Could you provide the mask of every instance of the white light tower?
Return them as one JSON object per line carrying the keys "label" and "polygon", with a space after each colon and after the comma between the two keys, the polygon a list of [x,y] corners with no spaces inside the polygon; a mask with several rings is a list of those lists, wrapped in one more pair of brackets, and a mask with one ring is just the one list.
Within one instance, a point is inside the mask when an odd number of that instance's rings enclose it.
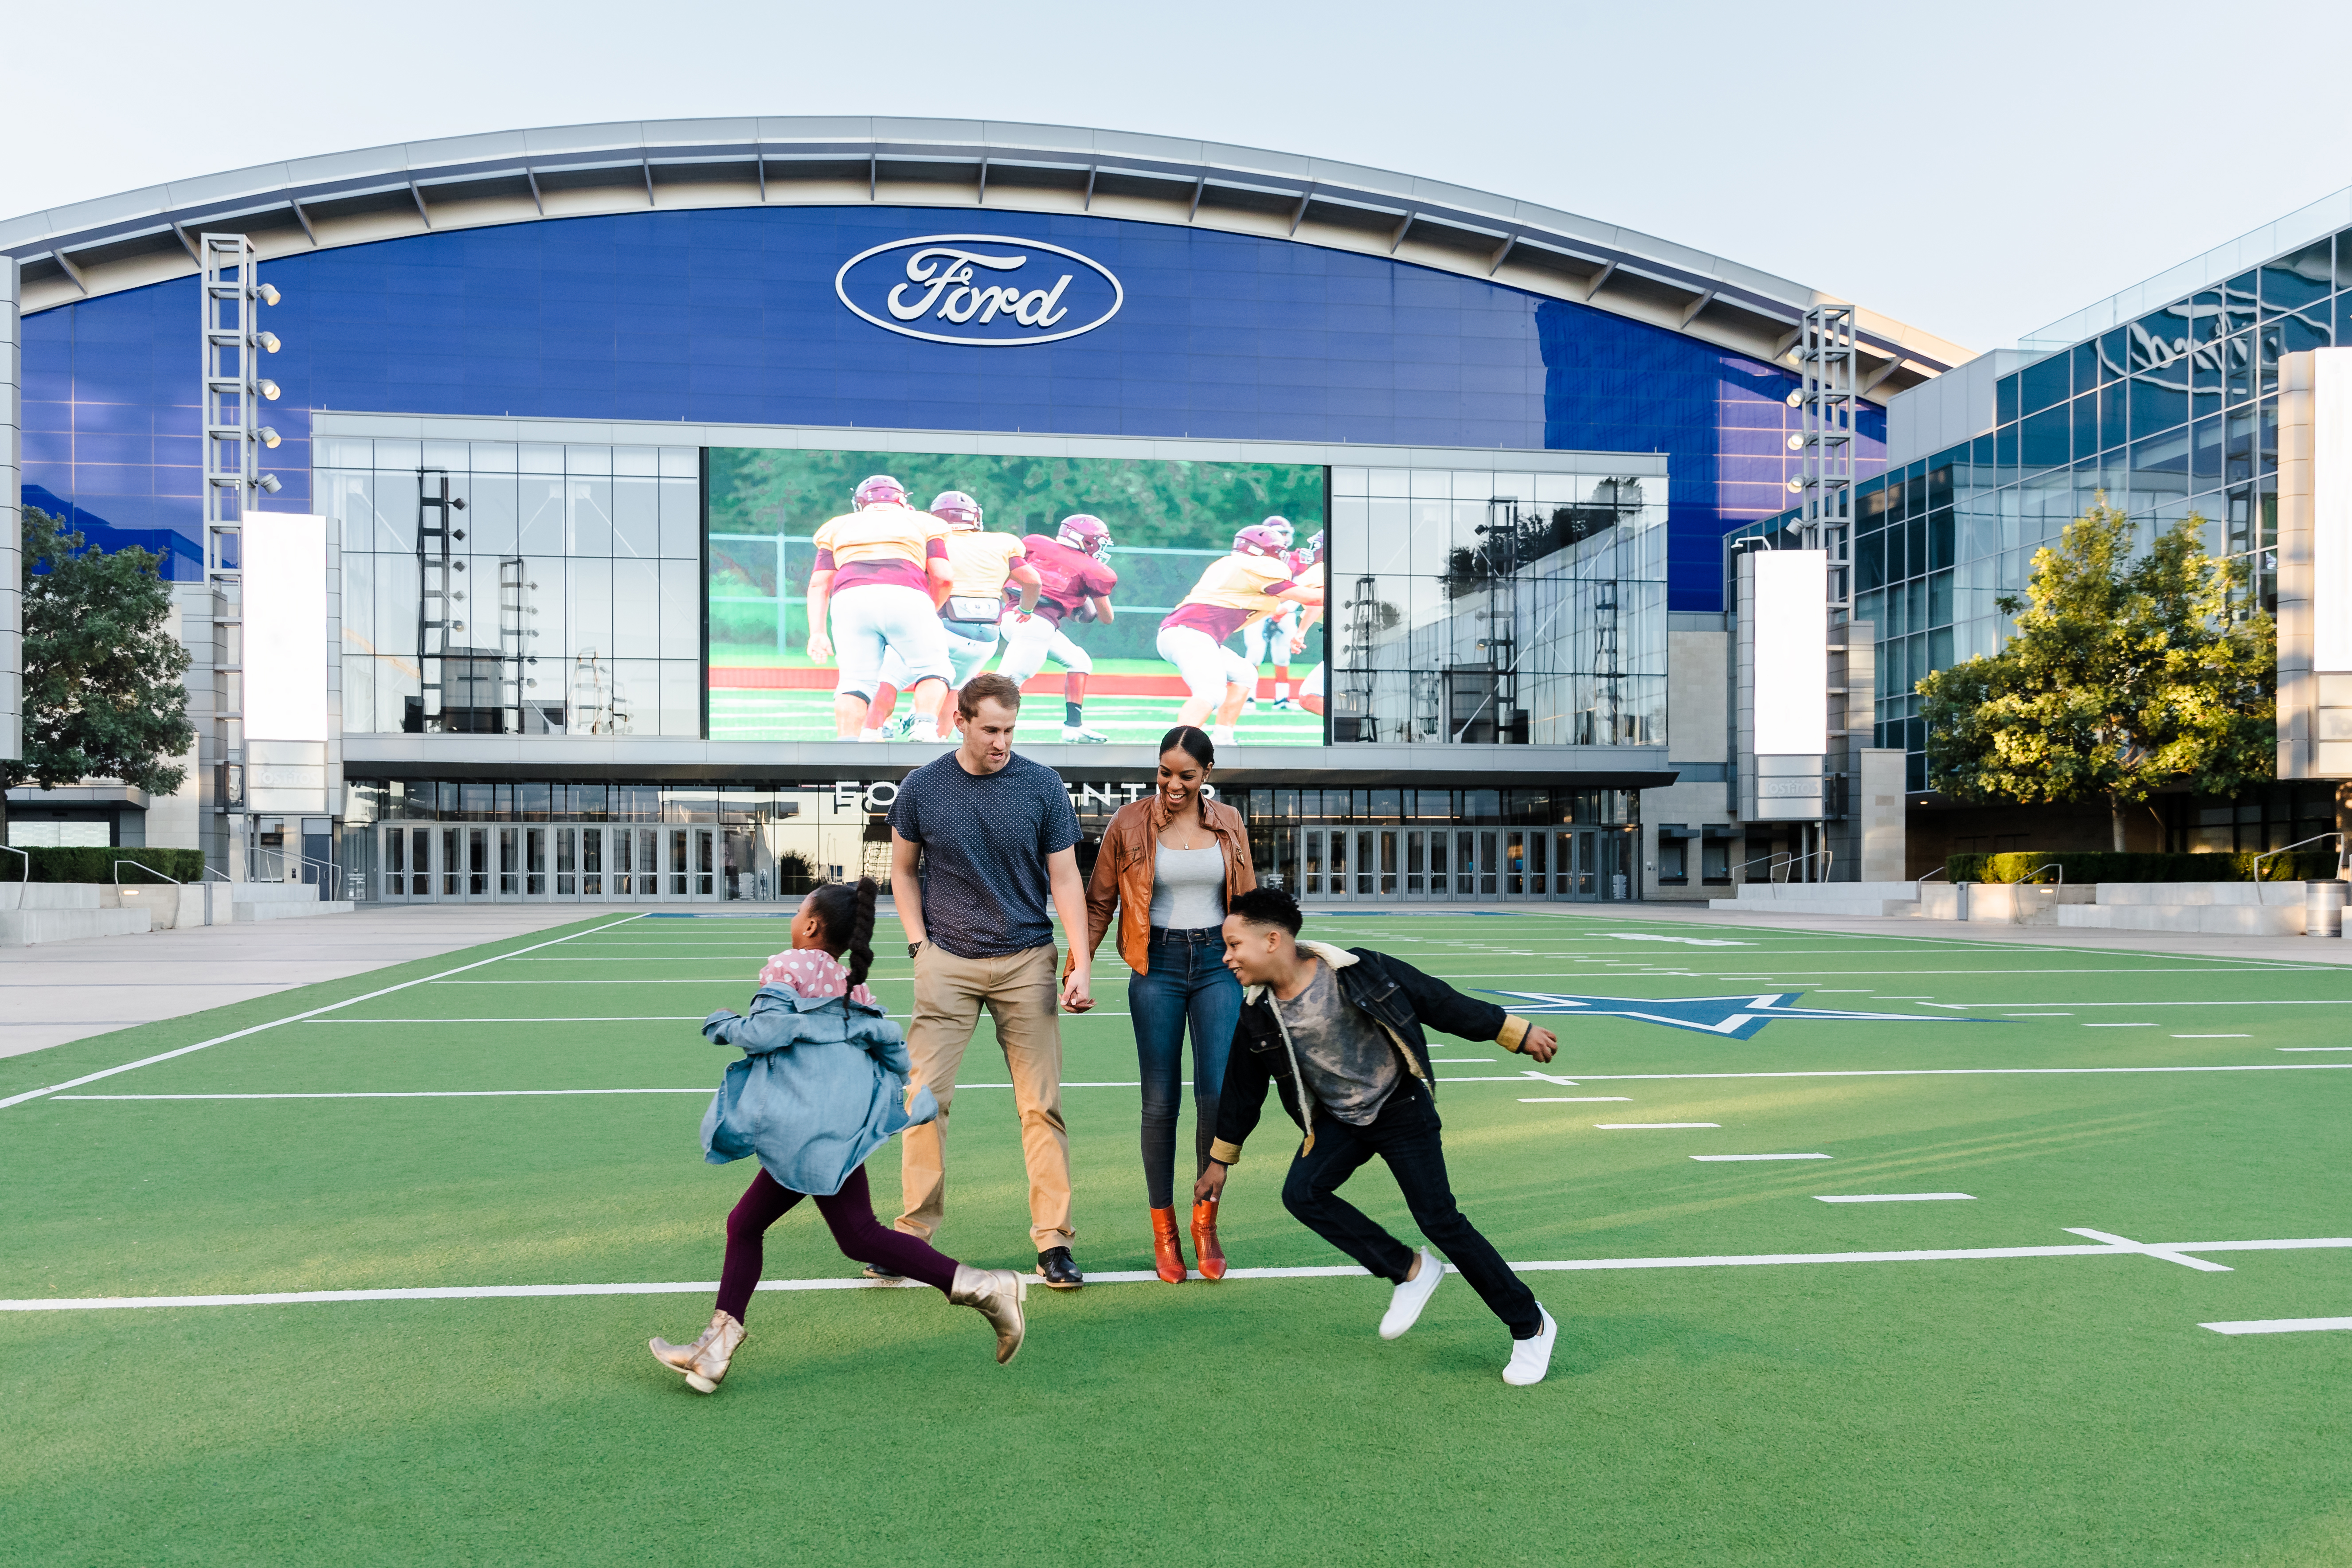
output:
{"label": "white light tower", "polygon": [[213,720],[214,808],[226,816],[224,855],[232,880],[245,880],[249,860],[244,721],[244,633],[242,522],[247,513],[259,510],[259,497],[280,489],[277,477],[259,471],[259,448],[278,445],[278,434],[259,421],[259,404],[278,397],[278,387],[258,373],[259,355],[278,351],[278,339],[259,326],[260,307],[278,303],[278,290],[257,279],[257,257],[246,235],[207,233],[201,236],[201,410],[203,435],[205,574],[213,602]]}

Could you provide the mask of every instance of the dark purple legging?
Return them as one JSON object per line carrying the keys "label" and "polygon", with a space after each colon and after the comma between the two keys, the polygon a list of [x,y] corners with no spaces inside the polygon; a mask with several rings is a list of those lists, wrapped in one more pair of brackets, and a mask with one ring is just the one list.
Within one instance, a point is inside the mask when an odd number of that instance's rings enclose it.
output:
{"label": "dark purple legging", "polygon": [[[866,1173],[862,1167],[853,1172],[837,1193],[813,1199],[841,1251],[852,1260],[873,1265],[949,1292],[958,1263],[918,1238],[883,1226],[874,1215]],[[807,1195],[781,1185],[762,1168],[728,1217],[726,1248],[716,1307],[743,1322],[751,1298],[762,1272],[764,1231]]]}

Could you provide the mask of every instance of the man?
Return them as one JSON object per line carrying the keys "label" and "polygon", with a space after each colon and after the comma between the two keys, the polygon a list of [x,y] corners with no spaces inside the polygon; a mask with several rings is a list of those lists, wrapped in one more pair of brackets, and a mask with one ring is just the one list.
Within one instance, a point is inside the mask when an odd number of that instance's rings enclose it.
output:
{"label": "man", "polygon": [[1056,1011],[1056,954],[1049,906],[1071,937],[1072,968],[1059,988],[1059,1005],[1075,1013],[1092,1007],[1085,891],[1074,853],[1081,833],[1066,791],[1055,773],[1011,751],[1021,700],[1017,684],[992,672],[974,677],[958,694],[961,745],[906,776],[892,808],[892,892],[915,968],[914,1008],[908,1044],[917,1082],[929,1085],[940,1108],[935,1121],[908,1131],[902,1148],[903,1202],[895,1228],[927,1240],[938,1230],[944,1209],[944,1148],[957,1074],[982,1005],[988,1006],[1009,1071],[1020,1121],[1038,1273],[1053,1289],[1080,1289],[1085,1281],[1071,1255],[1069,1147],[1060,1100],[1061,1052]]}
{"label": "man", "polygon": [[1233,633],[1292,604],[1319,607],[1324,596],[1319,576],[1312,583],[1299,581],[1280,535],[1260,524],[1238,531],[1229,555],[1211,563],[1187,597],[1162,621],[1155,645],[1161,658],[1177,667],[1190,692],[1175,718],[1178,724],[1200,726],[1214,712],[1212,738],[1219,745],[1235,744],[1234,723],[1257,679],[1257,667],[1224,644]]}
{"label": "man", "polygon": [[[986,532],[982,504],[967,492],[948,489],[934,498],[929,511],[947,525],[946,548],[951,575],[948,593],[937,612],[946,637],[953,685],[959,689],[997,652],[999,638],[998,623],[1010,585],[1019,587],[1021,612],[1034,611],[1041,584],[1036,569],[1024,563],[1024,544],[1017,535]],[[950,739],[953,708],[941,702],[933,731],[924,733],[911,717],[890,722],[898,688],[908,684],[908,667],[895,647],[884,656],[879,690],[866,717],[865,741]]]}
{"label": "man", "polygon": [[898,652],[919,716],[936,726],[951,672],[946,639],[936,608],[951,588],[945,524],[931,514],[912,510],[903,486],[892,476],[876,474],[860,483],[854,493],[852,511],[826,521],[814,534],[815,558],[807,590],[808,658],[821,667],[839,655],[835,698],[836,734],[841,739],[859,738],[888,652]]}
{"label": "man", "polygon": [[1549,1062],[1557,1049],[1556,1037],[1380,952],[1296,941],[1303,918],[1289,894],[1262,887],[1234,897],[1223,926],[1226,964],[1244,984],[1244,1003],[1227,1068],[1209,1167],[1196,1184],[1195,1201],[1215,1201],[1260,1113],[1269,1080],[1306,1137],[1285,1178],[1284,1202],[1292,1215],[1395,1288],[1379,1333],[1392,1340],[1412,1328],[1447,1267],[1427,1248],[1410,1250],[1336,1192],[1374,1153],[1384,1159],[1417,1224],[1510,1330],[1515,1342],[1503,1379],[1518,1386],[1542,1381],[1556,1338],[1556,1322],[1456,1205],[1446,1175],[1424,1025]]}
{"label": "man", "polygon": [[1065,743],[1107,743],[1109,737],[1085,726],[1083,706],[1092,659],[1061,632],[1064,616],[1111,624],[1115,616],[1109,596],[1118,579],[1108,563],[1112,540],[1107,525],[1090,514],[1075,514],[1063,520],[1053,538],[1035,533],[1024,539],[1027,563],[1038,572],[1043,586],[1034,612],[1008,607],[1002,619],[1005,653],[997,668],[1018,687],[1038,673],[1049,655],[1065,665],[1065,716],[1061,737]]}
{"label": "man", "polygon": [[[1297,602],[1288,602],[1273,614],[1246,625],[1241,632],[1241,653],[1255,668],[1271,662],[1275,668],[1274,712],[1291,710],[1290,658],[1304,644],[1303,608]],[[1288,519],[1277,515],[1266,517],[1259,526],[1276,536],[1280,545],[1295,563],[1305,563],[1306,552],[1294,550],[1295,528]],[[1258,709],[1254,679],[1251,689],[1242,711],[1254,714]]]}

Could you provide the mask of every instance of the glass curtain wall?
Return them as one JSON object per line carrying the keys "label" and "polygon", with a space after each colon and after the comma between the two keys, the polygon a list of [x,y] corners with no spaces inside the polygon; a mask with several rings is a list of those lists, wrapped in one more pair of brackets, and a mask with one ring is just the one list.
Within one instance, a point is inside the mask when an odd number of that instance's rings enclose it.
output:
{"label": "glass curtain wall", "polygon": [[1334,467],[1328,615],[1332,653],[1324,675],[1334,742],[1644,745],[1663,736],[1666,689],[1666,483],[1662,478]]}
{"label": "glass curtain wall", "polygon": [[[2025,591],[2034,553],[2104,496],[2136,520],[2140,548],[2182,518],[2201,516],[2206,549],[2248,563],[2251,596],[2264,609],[2275,610],[2278,362],[2284,353],[2335,345],[2352,329],[2352,230],[2316,241],[2097,335],[2051,353],[1996,384],[1995,426],[1971,439],[1855,487],[1855,616],[1878,627],[1877,744],[1908,751],[1908,789],[1926,789],[1925,728],[1915,687],[1928,672],[2000,649],[2014,628],[1994,600]],[[1793,513],[1742,532],[1777,532]]]}
{"label": "glass curtain wall", "polygon": [[[315,443],[313,480],[319,507],[341,530],[344,577],[344,729],[350,732],[436,731],[695,737],[701,733],[701,458],[698,447],[323,438]],[[445,479],[450,506],[438,506]]]}

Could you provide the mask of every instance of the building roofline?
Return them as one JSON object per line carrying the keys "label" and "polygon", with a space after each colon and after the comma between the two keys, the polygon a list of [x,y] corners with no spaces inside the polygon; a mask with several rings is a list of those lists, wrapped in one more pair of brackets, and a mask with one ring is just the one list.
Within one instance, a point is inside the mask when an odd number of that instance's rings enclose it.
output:
{"label": "building roofline", "polygon": [[[250,233],[264,260],[441,230],[632,211],[797,205],[881,205],[1085,213],[1277,237],[1397,258],[1582,303],[1786,364],[1802,311],[1833,297],[1716,255],[1559,209],[1404,174],[1288,153],[1156,135],[1019,122],[868,117],[783,117],[621,122],[503,132],[349,151],[176,181],[0,221],[0,251],[23,262],[26,313],[195,272],[194,237],[207,227]],[[1866,380],[1900,391],[1971,357],[1973,352],[1869,310],[1857,310]]]}

